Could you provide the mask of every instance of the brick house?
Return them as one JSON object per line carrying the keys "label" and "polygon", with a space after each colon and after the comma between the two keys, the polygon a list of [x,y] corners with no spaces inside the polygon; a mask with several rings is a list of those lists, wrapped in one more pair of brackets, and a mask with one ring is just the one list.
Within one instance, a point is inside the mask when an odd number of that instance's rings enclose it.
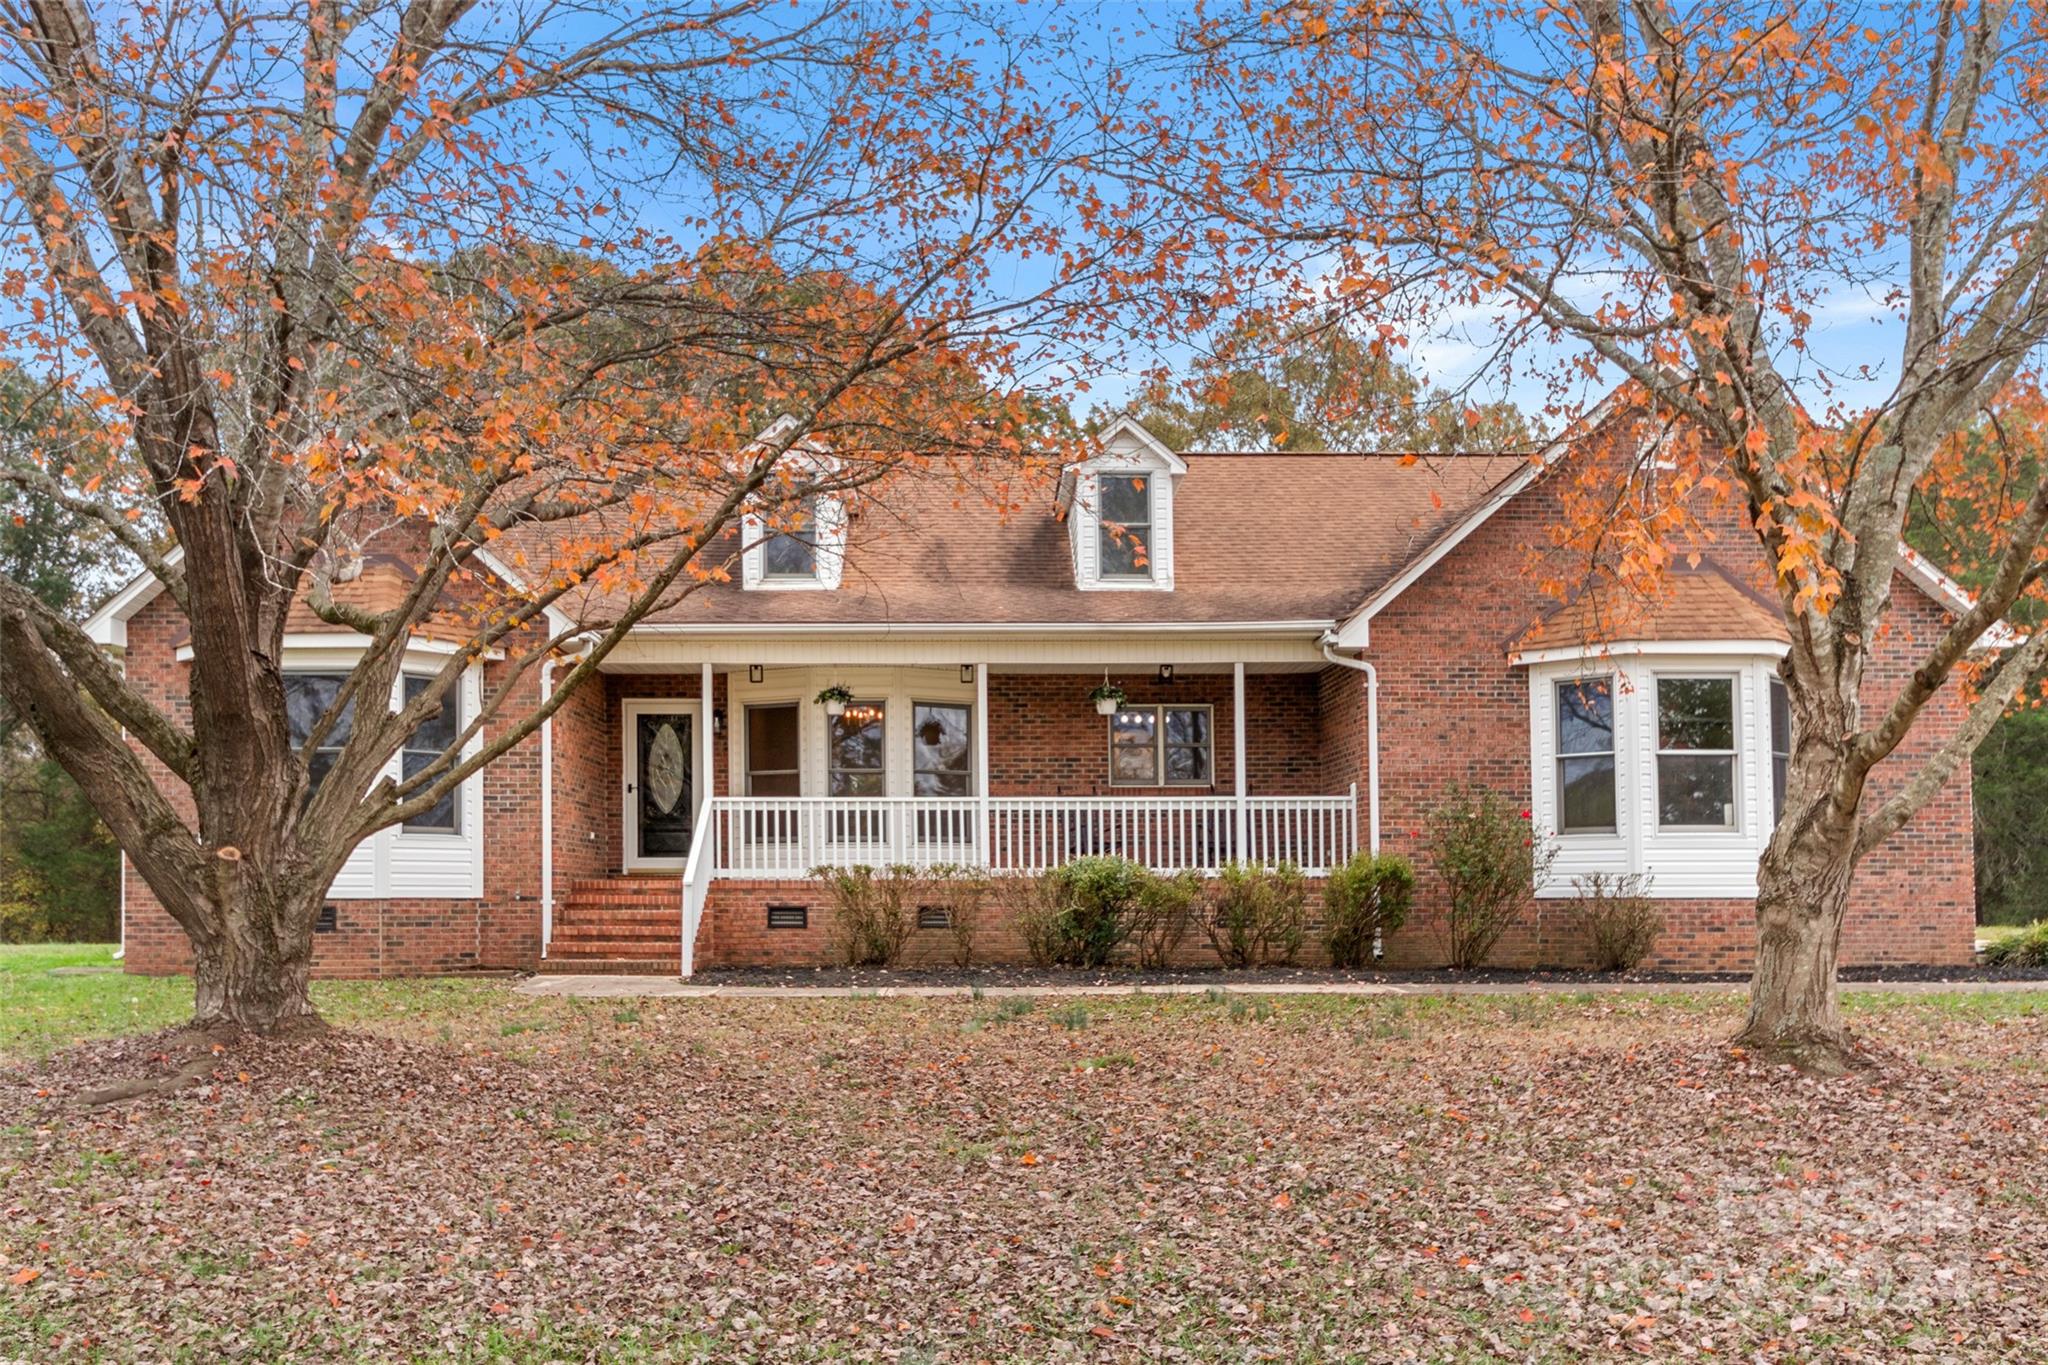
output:
{"label": "brick house", "polygon": [[[1683,970],[1744,969],[1751,955],[1756,862],[1773,818],[1786,740],[1776,667],[1788,644],[1754,540],[1730,512],[1703,514],[1721,530],[1620,628],[1599,626],[1588,601],[1541,586],[1534,559],[1560,517],[1560,477],[1579,446],[1563,442],[1538,457],[1175,453],[1126,419],[1094,459],[1066,470],[1052,504],[1004,515],[958,490],[901,483],[883,506],[818,505],[804,533],[768,535],[749,520],[732,534],[740,571],[638,626],[542,732],[471,781],[445,809],[366,841],[333,886],[315,962],[322,975],[386,975],[480,967],[654,972],[825,961],[829,910],[808,870],[821,863],[955,862],[1028,870],[1094,851],[1122,853],[1162,869],[1288,859],[1313,876],[1365,847],[1416,854],[1422,815],[1450,782],[1480,781],[1520,799],[1560,851],[1533,911],[1495,952],[1502,965],[1573,965],[1585,952],[1561,905],[1593,871],[1643,873],[1668,922],[1651,965]],[[1974,920],[1970,787],[1966,771],[1863,865],[1843,944],[1843,963],[1966,963]],[[108,603],[89,625],[137,683],[174,708],[182,695],[182,619],[146,576]],[[1964,593],[1909,554],[1867,701],[1885,698]],[[128,970],[174,972],[188,963],[183,937],[136,876],[123,892]],[[310,620],[286,636],[286,674],[311,702],[352,656],[352,637]],[[1436,892],[1425,874],[1412,922],[1385,945],[1392,968],[1439,962]],[[1950,688],[1876,784],[1931,746],[1960,713]],[[1021,947],[998,920],[982,934],[984,960],[1016,959]],[[459,705],[469,712],[494,682],[491,662],[466,678]],[[1126,695],[1102,715],[1088,693],[1108,680]],[[943,934],[921,931],[910,955],[944,955]],[[449,646],[421,637],[412,644],[423,666]],[[851,692],[844,706],[816,700],[828,686]]]}

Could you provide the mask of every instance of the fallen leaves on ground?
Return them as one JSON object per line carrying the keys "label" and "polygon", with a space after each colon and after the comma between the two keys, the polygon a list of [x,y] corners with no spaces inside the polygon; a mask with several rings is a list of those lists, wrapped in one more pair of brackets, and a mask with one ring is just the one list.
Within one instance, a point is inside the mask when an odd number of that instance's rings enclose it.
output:
{"label": "fallen leaves on ground", "polygon": [[1856,1020],[1886,1065],[1839,1081],[1804,1079],[1720,1047],[1733,1015],[1648,1001],[1428,1010],[1388,1001],[1279,1001],[1267,1019],[1204,1000],[1092,1002],[1086,1028],[965,1001],[528,1002],[503,995],[452,1022],[396,1019],[291,1044],[240,1044],[199,1087],[93,1111],[72,1101],[112,1077],[147,1072],[162,1038],[96,1043],[8,1077],[0,1152],[0,1355],[231,1358],[1183,1359],[2016,1358],[2047,1353],[2048,1012],[1892,1006]]}

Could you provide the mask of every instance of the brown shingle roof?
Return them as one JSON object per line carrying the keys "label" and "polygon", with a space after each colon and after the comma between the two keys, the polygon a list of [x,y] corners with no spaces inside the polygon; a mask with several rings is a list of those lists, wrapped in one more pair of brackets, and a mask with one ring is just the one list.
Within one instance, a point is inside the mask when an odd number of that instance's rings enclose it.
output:
{"label": "brown shingle roof", "polygon": [[1617,590],[1586,592],[1557,608],[1513,645],[1512,654],[1559,648],[1596,647],[1601,643],[1623,641],[1713,640],[1768,640],[1790,643],[1782,613],[1756,587],[1744,583],[1736,573],[1705,556],[1695,567],[1680,561],[1665,574],[1653,597],[1630,596]]}
{"label": "brown shingle roof", "polygon": [[[1525,456],[1492,454],[1426,457],[1408,464],[1398,455],[1190,453],[1174,499],[1174,591],[1083,591],[1075,587],[1068,527],[1043,499],[1003,517],[979,493],[931,478],[901,476],[876,505],[863,507],[850,525],[843,584],[835,591],[746,591],[736,581],[707,584],[681,603],[649,618],[657,623],[728,624],[1189,623],[1332,621],[1350,611],[1506,478],[1527,465]],[[718,542],[705,560],[719,562],[738,551],[736,531]]]}

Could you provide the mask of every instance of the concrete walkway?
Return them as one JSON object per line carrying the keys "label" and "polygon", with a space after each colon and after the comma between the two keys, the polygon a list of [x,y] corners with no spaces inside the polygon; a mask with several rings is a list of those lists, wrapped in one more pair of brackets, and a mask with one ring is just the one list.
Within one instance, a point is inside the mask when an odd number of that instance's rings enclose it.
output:
{"label": "concrete walkway", "polygon": [[[1397,996],[1441,996],[1740,993],[1747,990],[1747,982],[1534,982],[1512,983],[1448,982],[1401,983],[1335,982],[1291,983],[1221,981],[1216,983],[991,985],[979,988],[979,997],[1084,998],[1088,997],[1201,995],[1216,989],[1232,995]],[[976,995],[977,988],[965,985],[835,986],[754,986],[697,984],[668,976],[548,975],[529,978],[514,988],[521,995],[603,999],[634,998],[757,998],[778,999],[875,998],[968,998]],[[1844,982],[1845,993],[1918,994],[2048,992],[2048,981]]]}

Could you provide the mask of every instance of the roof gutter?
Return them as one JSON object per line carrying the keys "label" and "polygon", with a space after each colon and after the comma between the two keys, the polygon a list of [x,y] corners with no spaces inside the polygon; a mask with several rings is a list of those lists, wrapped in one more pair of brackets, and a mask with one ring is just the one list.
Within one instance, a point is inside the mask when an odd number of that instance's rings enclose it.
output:
{"label": "roof gutter", "polygon": [[945,622],[923,623],[851,622],[810,622],[661,623],[635,625],[628,635],[668,636],[717,635],[879,635],[884,636],[1050,634],[1070,635],[1075,633],[1194,634],[1277,636],[1328,635],[1336,623],[1330,619],[1291,621],[1213,622]]}

